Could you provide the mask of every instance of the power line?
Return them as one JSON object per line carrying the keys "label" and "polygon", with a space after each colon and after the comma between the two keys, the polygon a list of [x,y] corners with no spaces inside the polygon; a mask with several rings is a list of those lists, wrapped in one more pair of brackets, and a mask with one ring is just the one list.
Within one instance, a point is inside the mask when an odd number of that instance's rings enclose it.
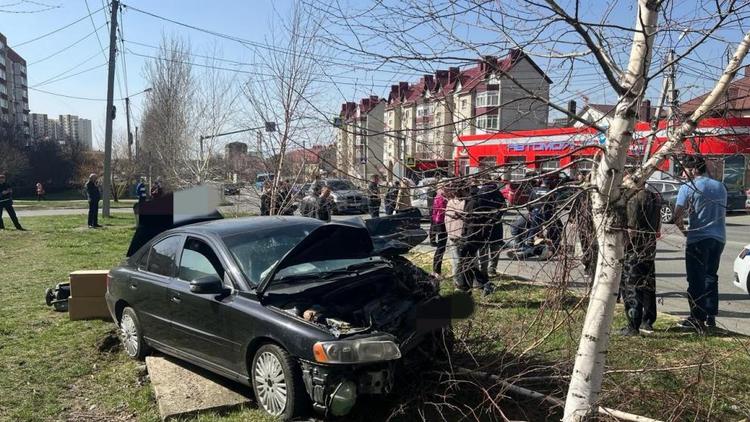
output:
{"label": "power line", "polygon": [[[41,86],[50,83],[57,82],[58,78],[65,75],[70,72],[89,62],[99,54],[98,50],[96,53],[88,57],[82,61],[71,67],[39,83],[34,84],[35,87]],[[77,74],[84,73],[85,72],[80,72]],[[68,77],[62,78],[67,79]],[[69,76],[71,77],[75,75]]]}
{"label": "power line", "polygon": [[68,79],[100,68],[105,66],[109,63],[103,63],[86,69],[70,75],[57,78],[53,80],[49,80],[49,82],[42,83],[35,85],[35,87],[42,86]]}
{"label": "power line", "polygon": [[[72,99],[91,101],[101,101],[105,102],[108,100],[104,98],[99,98],[83,97],[57,93],[41,89],[32,87],[28,87],[28,89],[55,96]],[[114,100],[124,100],[124,98],[118,98]]]}
{"label": "power line", "polygon": [[14,45],[10,48],[17,48],[44,38],[64,30],[78,23],[92,15],[98,12],[103,9],[99,9],[94,11],[89,13],[89,14],[61,27],[49,32],[32,39]]}
{"label": "power line", "polygon": [[33,65],[47,60],[64,52],[90,37],[91,35],[95,34],[97,29],[99,29],[105,25],[103,25],[96,29],[92,32],[81,38],[69,45],[43,58],[27,64],[27,68]]}
{"label": "power line", "polygon": [[99,36],[98,31],[94,22],[93,15],[89,7],[88,0],[85,0],[85,4],[87,9],[88,12],[89,10],[89,15],[90,21],[92,26],[95,30],[96,37],[103,55],[104,55],[106,61],[107,57],[105,51],[104,53],[104,48]]}

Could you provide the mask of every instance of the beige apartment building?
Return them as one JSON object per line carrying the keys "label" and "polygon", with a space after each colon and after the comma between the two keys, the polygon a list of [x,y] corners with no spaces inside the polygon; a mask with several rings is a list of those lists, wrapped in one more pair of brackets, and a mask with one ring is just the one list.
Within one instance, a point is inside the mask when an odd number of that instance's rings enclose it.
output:
{"label": "beige apartment building", "polygon": [[336,145],[337,173],[339,177],[348,178],[363,185],[373,174],[385,175],[388,171],[383,161],[384,153],[384,114],[385,100],[375,95],[361,99],[360,103],[348,102],[343,104],[339,118]]}
{"label": "beige apartment building", "polygon": [[503,58],[489,56],[481,57],[474,66],[462,70],[454,67],[423,76],[415,83],[402,82],[391,87],[385,107],[385,141],[383,163],[397,175],[404,175],[402,162],[416,160],[441,160],[453,158],[454,145],[458,142],[458,136],[540,128],[547,128],[549,89],[552,82],[533,60],[520,50],[513,49]]}

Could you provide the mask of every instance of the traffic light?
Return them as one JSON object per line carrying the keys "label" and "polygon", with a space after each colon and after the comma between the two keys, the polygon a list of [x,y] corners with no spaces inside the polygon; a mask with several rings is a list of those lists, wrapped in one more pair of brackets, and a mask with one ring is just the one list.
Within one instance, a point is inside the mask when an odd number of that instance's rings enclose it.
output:
{"label": "traffic light", "polygon": [[111,120],[115,120],[116,116],[116,106],[113,105],[111,111]]}

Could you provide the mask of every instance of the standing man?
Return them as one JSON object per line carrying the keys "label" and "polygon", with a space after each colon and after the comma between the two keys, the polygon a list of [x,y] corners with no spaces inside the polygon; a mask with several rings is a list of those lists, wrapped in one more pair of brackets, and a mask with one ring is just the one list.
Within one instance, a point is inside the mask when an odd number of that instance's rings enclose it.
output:
{"label": "standing man", "polygon": [[627,199],[626,216],[625,257],[621,281],[621,294],[623,298],[628,325],[621,330],[620,334],[624,336],[638,336],[641,330],[646,333],[653,333],[653,324],[656,318],[655,273],[655,261],[657,237],[660,230],[660,220],[661,198],[656,192],[641,186],[636,193]]}
{"label": "standing man", "polygon": [[392,215],[395,209],[399,189],[398,188],[398,181],[394,180],[391,185],[387,190],[385,196],[385,215]]}
{"label": "standing man", "polygon": [[482,246],[480,250],[480,259],[481,271],[489,276],[493,276],[497,275],[496,271],[499,260],[500,251],[504,245],[503,220],[503,216],[506,205],[505,199],[501,192],[500,183],[491,180],[479,187],[479,194],[481,198],[483,211],[487,212],[485,228],[485,236],[486,241]]}
{"label": "standing man", "polygon": [[376,174],[372,175],[370,183],[368,185],[368,208],[371,218],[378,218],[381,204],[379,182],[379,175]]}
{"label": "standing man", "polygon": [[[681,322],[681,326],[703,332],[706,326],[715,327],[715,318],[718,312],[718,270],[726,239],[725,221],[727,192],[722,183],[707,176],[705,158],[698,156],[689,156],[685,164],[685,174],[689,179],[680,189],[677,197],[674,217],[676,225],[686,237],[686,269],[688,285],[687,291],[690,310],[690,317]],[[689,226],[685,229],[683,220],[684,213],[688,212]]]}
{"label": "standing man", "polygon": [[160,198],[164,193],[161,181],[161,177],[157,177],[156,181],[154,182],[152,188],[151,186],[150,195],[152,200]]}
{"label": "standing man", "polygon": [[13,207],[12,194],[12,190],[6,182],[6,178],[4,174],[0,174],[0,229],[4,229],[4,224],[2,220],[2,216],[3,210],[7,211],[16,229],[20,231],[26,231],[20,224]]}
{"label": "standing man", "polygon": [[42,183],[41,182],[37,182],[36,185],[36,190],[37,200],[39,201],[43,200],[45,195],[45,191]]}
{"label": "standing man", "polygon": [[140,177],[139,182],[136,186],[136,194],[139,206],[146,201],[147,197],[147,187],[145,177]]}
{"label": "standing man", "polygon": [[88,181],[85,185],[89,204],[88,217],[88,228],[96,228],[103,227],[98,224],[98,205],[101,195],[97,181],[98,177],[95,173],[91,173]]}
{"label": "standing man", "polygon": [[320,195],[318,199],[317,208],[317,218],[323,221],[330,222],[331,218],[331,212],[333,208],[334,204],[333,198],[330,196],[331,192],[331,188],[325,185],[322,190]]}

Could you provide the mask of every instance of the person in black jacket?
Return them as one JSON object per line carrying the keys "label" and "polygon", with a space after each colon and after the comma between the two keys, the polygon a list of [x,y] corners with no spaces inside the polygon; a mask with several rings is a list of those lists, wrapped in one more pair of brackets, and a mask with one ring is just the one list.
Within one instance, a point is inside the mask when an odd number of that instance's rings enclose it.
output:
{"label": "person in black jacket", "polygon": [[659,194],[645,187],[640,187],[633,195],[627,198],[626,215],[625,257],[623,267],[621,282],[621,292],[629,325],[621,329],[620,335],[629,336],[638,336],[641,330],[648,333],[653,332],[653,324],[656,318],[655,273],[655,260],[657,240],[657,236],[660,230],[660,219],[661,199]]}
{"label": "person in black jacket", "polygon": [[483,289],[485,294],[492,293],[492,287],[486,274],[481,271],[479,254],[487,238],[488,219],[487,217],[486,208],[480,195],[478,187],[474,185],[469,189],[469,193],[464,206],[465,214],[465,218],[463,228],[463,233],[458,251],[459,255],[459,270],[468,284],[469,282],[475,287]]}
{"label": "person in black jacket", "polygon": [[92,173],[89,178],[88,182],[86,184],[86,191],[89,203],[88,218],[88,228],[96,228],[103,227],[98,224],[98,206],[101,195],[97,182],[98,176],[94,173]]}
{"label": "person in black jacket", "polygon": [[496,275],[496,270],[499,259],[500,251],[504,244],[503,222],[502,220],[506,203],[505,199],[501,192],[500,184],[494,181],[491,181],[479,187],[479,194],[482,210],[486,215],[485,219],[486,221],[483,233],[485,240],[480,250],[480,263],[481,271],[488,276],[492,276]]}
{"label": "person in black jacket", "polygon": [[12,189],[6,182],[6,178],[4,174],[0,174],[0,229],[4,229],[4,225],[2,218],[3,211],[7,211],[16,229],[22,231],[26,231],[20,224],[13,207],[12,194]]}

